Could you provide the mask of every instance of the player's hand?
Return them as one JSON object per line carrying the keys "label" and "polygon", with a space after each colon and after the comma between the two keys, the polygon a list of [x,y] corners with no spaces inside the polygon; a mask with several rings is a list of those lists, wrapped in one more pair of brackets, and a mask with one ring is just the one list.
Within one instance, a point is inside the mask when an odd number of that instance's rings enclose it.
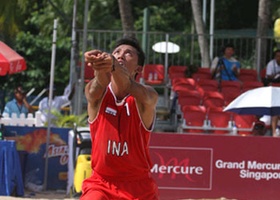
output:
{"label": "player's hand", "polygon": [[97,71],[110,72],[112,71],[112,67],[114,60],[114,59],[109,53],[103,52],[99,50],[93,50],[85,53],[85,60],[88,64],[90,66],[95,70]]}
{"label": "player's hand", "polygon": [[88,51],[84,53],[85,61],[86,62],[90,64],[92,64],[92,62],[97,61],[95,60],[101,59],[101,54],[103,53],[99,50],[90,50],[92,51]]}

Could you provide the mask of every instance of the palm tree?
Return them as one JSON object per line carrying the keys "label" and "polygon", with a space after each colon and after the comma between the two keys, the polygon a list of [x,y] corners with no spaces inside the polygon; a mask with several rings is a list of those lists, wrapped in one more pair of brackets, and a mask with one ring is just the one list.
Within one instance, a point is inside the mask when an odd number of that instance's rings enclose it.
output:
{"label": "palm tree", "polygon": [[257,71],[258,71],[266,65],[266,59],[267,53],[266,55],[267,42],[265,38],[263,37],[267,36],[270,22],[270,18],[271,12],[270,14],[271,6],[271,0],[259,0],[258,17],[257,37],[256,54],[255,58],[256,58],[255,62],[257,67]]}
{"label": "palm tree", "polygon": [[201,5],[200,1],[196,0],[191,0],[191,4],[194,18],[196,31],[198,35],[198,39],[202,61],[202,66],[205,67],[209,67],[210,65],[210,59],[209,54],[208,43],[207,39],[205,35],[205,26],[202,19],[201,6]]}
{"label": "palm tree", "polygon": [[12,0],[8,1],[4,0],[0,0],[0,34],[0,38],[6,42],[11,44],[12,40],[12,39],[18,32],[20,30],[19,25],[24,23],[21,23],[23,19],[19,16],[23,13],[20,12],[25,9],[25,5],[28,4],[23,0]]}
{"label": "palm tree", "polygon": [[135,29],[134,28],[134,22],[132,14],[132,10],[130,0],[118,0],[120,14],[122,23],[122,27],[124,32],[124,36],[135,36],[135,33],[133,33]]}

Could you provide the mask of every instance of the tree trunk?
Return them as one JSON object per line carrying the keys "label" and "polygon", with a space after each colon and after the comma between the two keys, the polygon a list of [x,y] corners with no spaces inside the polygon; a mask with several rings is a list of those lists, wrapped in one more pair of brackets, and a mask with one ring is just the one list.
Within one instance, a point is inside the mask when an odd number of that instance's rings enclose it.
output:
{"label": "tree trunk", "polygon": [[199,0],[191,0],[191,3],[193,14],[195,25],[196,31],[198,35],[198,41],[200,49],[200,52],[202,60],[202,67],[210,67],[210,60],[208,42],[205,33],[205,26],[203,22],[201,10],[201,4]]}
{"label": "tree trunk", "polygon": [[134,29],[134,22],[133,18],[131,5],[130,0],[118,0],[119,7],[122,24],[122,27],[124,32],[124,36],[135,36]]}
{"label": "tree trunk", "polygon": [[271,0],[259,0],[258,17],[257,37],[256,46],[256,53],[255,60],[256,68],[259,75],[260,70],[266,66],[266,59],[267,55],[266,51],[267,47],[267,41],[265,37],[267,36],[268,32],[269,25],[270,21],[269,22],[270,16],[270,10]]}

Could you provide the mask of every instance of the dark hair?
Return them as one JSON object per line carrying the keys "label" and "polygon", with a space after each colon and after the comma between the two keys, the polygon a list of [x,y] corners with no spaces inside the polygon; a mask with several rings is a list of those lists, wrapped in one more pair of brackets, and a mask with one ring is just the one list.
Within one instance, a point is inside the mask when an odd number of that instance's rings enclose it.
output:
{"label": "dark hair", "polygon": [[123,45],[129,45],[133,47],[137,50],[138,56],[138,65],[144,66],[145,59],[145,55],[143,51],[136,38],[125,36],[127,37],[124,37],[118,40],[115,45],[114,49],[116,49],[118,46]]}
{"label": "dark hair", "polygon": [[273,56],[274,54],[274,58],[278,52],[279,53],[280,53],[280,49],[276,49],[278,50],[275,50]]}
{"label": "dark hair", "polygon": [[14,92],[14,93],[18,93],[25,94],[26,93],[22,86],[20,85],[19,85],[15,87]]}
{"label": "dark hair", "polygon": [[227,48],[233,48],[234,50],[234,45],[230,43],[229,43],[224,46],[222,52],[223,50],[223,54]]}
{"label": "dark hair", "polygon": [[253,130],[252,131],[253,135],[265,135],[266,130],[265,123],[261,121],[257,121],[257,123],[256,121],[253,127]]}

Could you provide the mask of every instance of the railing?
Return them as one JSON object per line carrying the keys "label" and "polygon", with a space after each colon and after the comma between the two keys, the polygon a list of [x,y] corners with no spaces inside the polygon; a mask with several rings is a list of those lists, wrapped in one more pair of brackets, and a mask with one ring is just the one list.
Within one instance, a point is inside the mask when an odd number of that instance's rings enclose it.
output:
{"label": "railing", "polygon": [[34,116],[30,113],[29,113],[26,118],[25,114],[20,114],[20,117],[17,117],[16,113],[13,113],[11,117],[9,117],[9,115],[5,113],[3,115],[1,119],[0,117],[0,124],[2,124],[8,126],[28,126],[32,127],[33,126],[38,127],[43,126],[43,123],[41,119],[41,113],[40,111],[36,111]]}
{"label": "railing", "polygon": [[248,135],[252,134],[253,126],[250,128],[239,128],[235,126],[233,121],[229,121],[228,123],[228,127],[217,127],[211,126],[211,122],[209,120],[205,120],[203,126],[190,126],[186,124],[186,120],[184,119],[182,124],[180,125],[179,130],[178,132],[183,133],[184,133],[184,130],[192,129],[193,130],[197,129],[198,130],[202,130],[202,133],[211,133],[211,131],[227,131],[229,135],[239,135],[237,134],[241,131],[244,132],[248,132]]}
{"label": "railing", "polygon": [[[173,65],[194,65],[201,66],[201,56],[198,41],[198,34],[193,34],[180,32],[174,33],[152,32],[143,33],[145,32],[132,32],[141,43],[146,55],[146,64],[165,64],[165,53],[158,53],[152,50],[152,46],[156,43],[163,41],[169,41],[175,43],[180,46],[180,53],[168,54],[168,66]],[[221,56],[222,47],[226,44],[230,43],[235,46],[235,54],[238,60],[240,61],[243,68],[256,68],[255,63],[257,42],[258,38],[253,34],[249,34],[244,32],[244,34],[240,33],[214,34],[214,40],[212,49],[213,51],[213,56]],[[123,31],[103,30],[88,30],[86,43],[87,49],[100,49],[106,51],[111,52],[115,41],[123,36]],[[275,38],[271,36],[271,37],[260,38],[267,40],[267,59],[270,60],[273,56],[273,52],[275,49]],[[77,30],[77,35],[78,47],[81,51],[83,43],[83,30]],[[205,36],[210,42],[210,35],[205,35]],[[259,65],[260,69],[264,67]],[[203,67],[210,67],[208,66],[202,66]]]}

